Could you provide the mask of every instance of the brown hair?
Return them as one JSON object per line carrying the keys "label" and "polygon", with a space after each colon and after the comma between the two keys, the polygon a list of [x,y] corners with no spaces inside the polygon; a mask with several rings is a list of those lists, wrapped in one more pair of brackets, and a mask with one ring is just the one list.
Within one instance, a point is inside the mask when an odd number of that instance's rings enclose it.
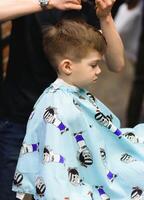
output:
{"label": "brown hair", "polygon": [[44,27],[43,34],[43,44],[45,53],[47,57],[52,65],[56,70],[57,71],[58,62],[62,59],[70,59],[76,61],[78,61],[85,57],[90,49],[96,50],[97,51],[103,55],[106,49],[106,41],[103,35],[97,30],[91,26],[86,23],[82,22],[75,21],[69,20],[63,20],[54,26],[52,26]]}

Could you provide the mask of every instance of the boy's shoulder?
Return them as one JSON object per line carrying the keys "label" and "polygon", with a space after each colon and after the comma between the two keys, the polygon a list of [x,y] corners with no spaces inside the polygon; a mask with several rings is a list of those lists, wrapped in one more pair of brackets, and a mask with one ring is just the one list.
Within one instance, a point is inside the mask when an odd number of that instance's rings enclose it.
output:
{"label": "boy's shoulder", "polygon": [[[60,114],[62,116],[70,118],[73,118],[72,113],[77,118],[83,115],[81,114],[84,113],[86,114],[85,110],[94,113],[97,106],[100,110],[105,116],[110,118],[114,124],[118,127],[120,127],[120,122],[116,115],[103,103],[98,99],[94,97],[91,93],[86,90],[83,90],[77,91],[77,88],[72,87],[65,85],[59,83],[61,82],[54,82],[47,88],[44,91],[35,104],[34,109],[39,114],[43,114],[47,109],[54,110],[53,112],[56,113]],[[85,105],[87,108],[89,109],[85,109]],[[85,112],[80,112],[83,111]]]}
{"label": "boy's shoulder", "polygon": [[71,92],[61,85],[60,84],[56,84],[56,80],[55,82],[50,85],[50,86],[46,88],[37,100],[35,104],[34,105],[34,109],[38,108],[39,107],[53,106],[56,106],[58,104],[64,102],[62,103],[69,101],[66,99],[72,99],[72,95],[73,96]]}

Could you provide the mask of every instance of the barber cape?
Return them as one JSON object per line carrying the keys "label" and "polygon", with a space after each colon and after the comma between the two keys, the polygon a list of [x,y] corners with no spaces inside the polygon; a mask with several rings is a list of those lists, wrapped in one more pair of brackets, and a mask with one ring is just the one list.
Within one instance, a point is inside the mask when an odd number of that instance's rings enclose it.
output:
{"label": "barber cape", "polygon": [[32,194],[36,200],[132,200],[144,200],[144,124],[140,124],[134,128],[119,129],[120,123],[116,116],[103,104],[90,93],[86,90],[75,87],[67,84],[60,79],[58,79],[45,90],[36,103],[28,121],[26,134],[21,148],[17,166],[13,182],[13,191],[17,192],[17,197],[22,199],[25,193]]}

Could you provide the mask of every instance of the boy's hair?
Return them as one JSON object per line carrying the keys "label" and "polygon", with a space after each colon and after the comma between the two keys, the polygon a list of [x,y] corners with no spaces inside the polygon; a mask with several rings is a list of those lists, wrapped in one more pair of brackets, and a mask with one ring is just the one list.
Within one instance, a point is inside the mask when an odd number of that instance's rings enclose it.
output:
{"label": "boy's hair", "polygon": [[91,26],[84,22],[80,22],[71,20],[62,20],[62,21],[58,23],[54,26],[49,26],[44,28],[43,31],[43,44],[45,53],[50,62],[57,72],[59,70],[57,69],[59,62],[63,59],[69,59],[73,61],[79,61],[83,58],[88,54],[89,50],[95,50],[99,52],[99,53],[103,55],[106,49],[106,41],[103,35],[97,30]]}

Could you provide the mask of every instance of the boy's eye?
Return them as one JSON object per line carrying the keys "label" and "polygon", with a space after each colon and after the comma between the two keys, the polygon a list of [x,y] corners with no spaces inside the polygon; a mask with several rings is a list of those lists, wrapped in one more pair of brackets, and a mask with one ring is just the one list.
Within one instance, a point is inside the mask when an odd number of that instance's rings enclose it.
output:
{"label": "boy's eye", "polygon": [[96,68],[98,66],[97,62],[96,64],[91,64],[92,69],[93,68]]}

